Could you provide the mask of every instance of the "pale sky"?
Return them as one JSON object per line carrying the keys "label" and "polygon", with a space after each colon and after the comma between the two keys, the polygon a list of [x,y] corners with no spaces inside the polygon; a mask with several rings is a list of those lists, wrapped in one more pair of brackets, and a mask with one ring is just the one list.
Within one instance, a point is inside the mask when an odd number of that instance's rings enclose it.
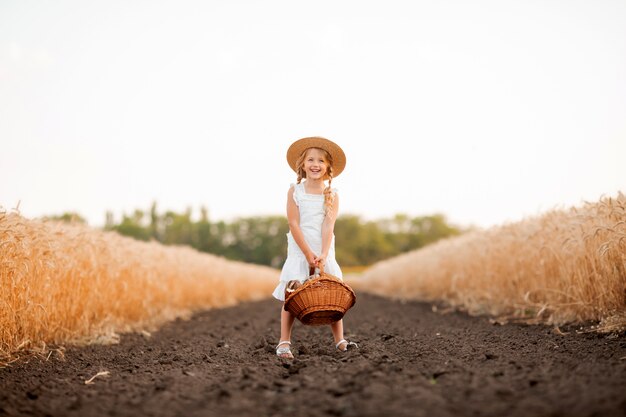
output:
{"label": "pale sky", "polygon": [[22,214],[31,217],[77,211],[95,226],[103,225],[106,210],[114,211],[116,218],[157,201],[160,211],[207,207],[213,220],[253,215],[284,214],[288,186],[296,178],[284,159],[288,145],[297,138],[314,135],[326,136],[344,147],[347,157],[346,171],[333,182],[340,192],[340,211],[377,219],[402,212],[414,216],[443,212],[453,224],[489,226],[626,190],[626,2],[597,0],[481,1],[224,1],[57,1],[0,0],[0,205],[9,210],[19,203]]}

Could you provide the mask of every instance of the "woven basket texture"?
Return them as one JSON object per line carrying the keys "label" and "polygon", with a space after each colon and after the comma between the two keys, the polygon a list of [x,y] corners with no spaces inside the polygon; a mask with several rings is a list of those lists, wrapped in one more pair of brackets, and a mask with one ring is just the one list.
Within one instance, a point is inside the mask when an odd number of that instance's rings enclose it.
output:
{"label": "woven basket texture", "polygon": [[330,324],[342,319],[345,314],[356,302],[356,297],[354,291],[346,284],[341,280],[333,275],[327,274],[322,271],[319,277],[312,278],[307,281],[300,287],[293,292],[286,294],[285,304],[284,308],[292,313],[305,325],[317,326]]}

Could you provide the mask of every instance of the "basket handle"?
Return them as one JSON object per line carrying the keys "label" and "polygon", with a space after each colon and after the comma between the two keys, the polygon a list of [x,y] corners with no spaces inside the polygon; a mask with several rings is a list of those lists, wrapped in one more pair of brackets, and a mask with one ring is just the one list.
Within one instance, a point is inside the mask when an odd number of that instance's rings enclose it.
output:
{"label": "basket handle", "polygon": [[[315,273],[315,271],[316,267],[309,267],[309,276],[313,276]],[[319,268],[320,272],[320,276],[324,274],[324,267],[322,264]]]}

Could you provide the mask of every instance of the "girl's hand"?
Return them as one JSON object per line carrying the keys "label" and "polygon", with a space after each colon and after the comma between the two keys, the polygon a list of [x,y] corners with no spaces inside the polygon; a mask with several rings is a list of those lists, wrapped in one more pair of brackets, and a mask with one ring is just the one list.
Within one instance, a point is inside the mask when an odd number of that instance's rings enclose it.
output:
{"label": "girl's hand", "polygon": [[325,264],[326,260],[326,256],[324,255],[323,255],[316,257],[314,261],[316,262],[315,263],[318,268],[322,268]]}
{"label": "girl's hand", "polygon": [[306,254],[306,258],[309,265],[312,268],[317,266],[317,256],[312,252],[310,252]]}

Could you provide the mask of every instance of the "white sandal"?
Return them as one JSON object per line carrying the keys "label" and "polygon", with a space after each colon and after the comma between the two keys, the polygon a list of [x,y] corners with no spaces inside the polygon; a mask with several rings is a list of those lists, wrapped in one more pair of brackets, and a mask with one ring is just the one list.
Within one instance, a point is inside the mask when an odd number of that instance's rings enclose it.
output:
{"label": "white sandal", "polygon": [[[290,341],[280,341],[278,345],[276,347],[276,352],[277,356],[283,359],[293,359],[293,355],[290,349],[291,343]],[[285,345],[285,344],[289,346],[281,347],[281,345]],[[288,354],[289,356],[283,356],[281,355],[286,355]]]}
{"label": "white sandal", "polygon": [[[358,345],[354,342],[350,342],[344,339],[343,339],[336,344],[336,349],[341,351],[344,352],[348,351],[348,350],[353,348],[358,349]],[[344,343],[346,343],[346,345],[345,349],[340,349],[340,347],[339,346]]]}

